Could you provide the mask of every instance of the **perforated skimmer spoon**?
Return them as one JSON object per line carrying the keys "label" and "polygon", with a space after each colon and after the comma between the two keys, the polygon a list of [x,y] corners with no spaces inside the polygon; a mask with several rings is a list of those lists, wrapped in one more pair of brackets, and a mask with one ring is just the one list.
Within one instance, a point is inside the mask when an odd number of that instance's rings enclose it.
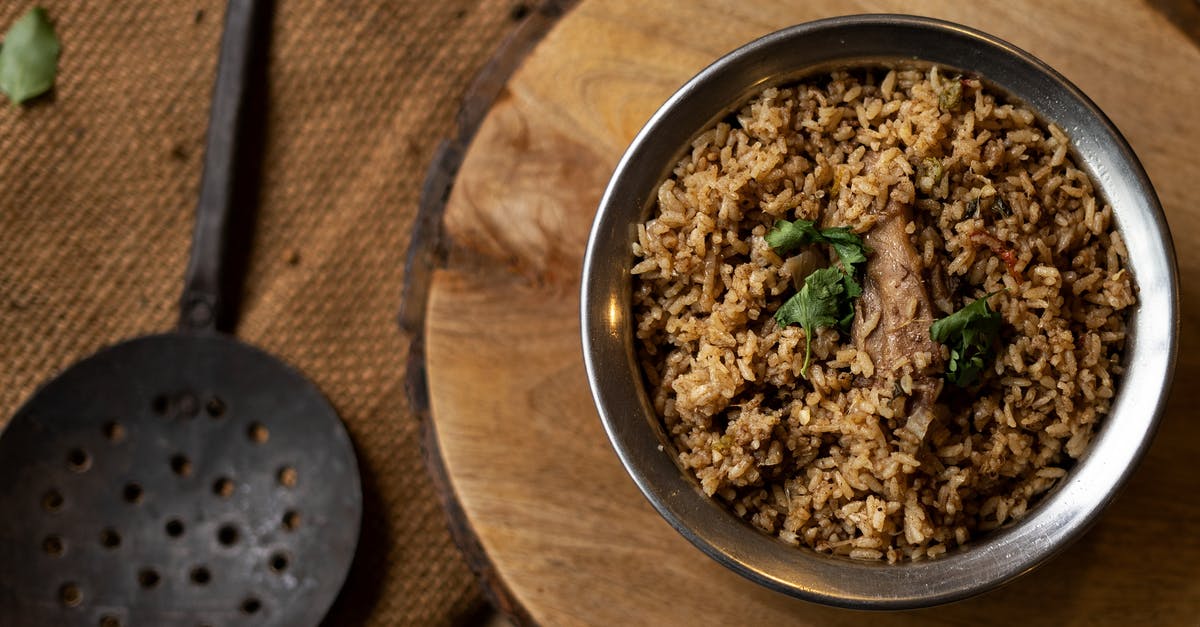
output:
{"label": "perforated skimmer spoon", "polygon": [[232,0],[228,6],[215,86],[192,249],[177,332],[137,338],[106,349],[78,363],[44,386],[15,414],[0,438],[0,625],[79,625],[107,627],[150,625],[314,625],[322,619],[344,581],[357,545],[361,514],[361,489],[354,451],[338,415],[313,384],[283,362],[216,330],[233,194],[233,173],[251,53],[258,48],[268,9],[255,0]]}

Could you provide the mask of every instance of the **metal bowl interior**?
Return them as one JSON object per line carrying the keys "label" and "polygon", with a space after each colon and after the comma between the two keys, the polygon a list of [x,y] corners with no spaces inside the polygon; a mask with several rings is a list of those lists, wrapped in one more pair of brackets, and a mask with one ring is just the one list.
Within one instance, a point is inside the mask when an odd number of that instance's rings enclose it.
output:
{"label": "metal bowl interior", "polygon": [[[967,27],[932,19],[897,15],[861,15],[811,22],[770,34],[726,55],[685,84],[646,124],[617,166],[595,218],[584,261],[581,309],[583,349],[592,393],[609,438],[629,474],[658,512],[699,549],[739,574],[775,590],[810,601],[862,609],[897,609],[927,606],[966,598],[1003,584],[1041,564],[1081,535],[1112,499],[1150,443],[1163,408],[1174,369],[1179,315],[1175,256],[1167,225],[1152,185],[1130,147],[1107,117],[1077,88],[1041,61],[1001,40]],[[975,74],[1063,128],[1073,140],[1077,164],[1087,170],[1113,209],[1139,290],[1139,303],[1131,314],[1124,373],[1113,406],[1087,452],[1066,477],[1021,520],[934,559],[892,565],[854,561],[789,547],[749,526],[702,492],[695,480],[679,469],[646,393],[634,354],[630,313],[631,244],[635,225],[651,211],[656,189],[693,137],[765,87],[831,68],[920,61]]]}

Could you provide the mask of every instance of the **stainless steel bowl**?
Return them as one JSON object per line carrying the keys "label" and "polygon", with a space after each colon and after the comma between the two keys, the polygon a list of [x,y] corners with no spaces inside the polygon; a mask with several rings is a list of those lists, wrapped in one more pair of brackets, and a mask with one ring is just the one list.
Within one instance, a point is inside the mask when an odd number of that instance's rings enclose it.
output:
{"label": "stainless steel bowl", "polygon": [[[807,23],[770,34],[723,57],[694,77],[666,102],[639,133],[619,163],[603,197],[590,235],[583,267],[581,315],[584,356],[594,400],[612,444],[631,477],[662,516],[698,548],[725,566],[771,589],[812,601],[861,609],[895,609],[927,606],[962,599],[998,586],[1034,568],[1080,537],[1114,496],[1148,446],[1164,406],[1174,368],[1179,310],[1175,257],[1169,231],[1154,190],[1132,150],[1106,116],[1070,82],[1033,56],[985,33],[939,20],[897,15],[859,15]],[[1072,137],[1079,165],[1088,171],[1112,207],[1129,252],[1131,269],[1140,290],[1126,350],[1126,372],[1118,384],[1117,398],[1083,459],[1023,520],[981,537],[938,558],[892,565],[860,562],[793,548],[752,528],[702,492],[694,479],[679,468],[649,400],[634,355],[630,306],[630,273],[634,227],[652,208],[656,188],[695,136],[765,87],[829,69],[916,59],[978,75],[1059,125]]]}

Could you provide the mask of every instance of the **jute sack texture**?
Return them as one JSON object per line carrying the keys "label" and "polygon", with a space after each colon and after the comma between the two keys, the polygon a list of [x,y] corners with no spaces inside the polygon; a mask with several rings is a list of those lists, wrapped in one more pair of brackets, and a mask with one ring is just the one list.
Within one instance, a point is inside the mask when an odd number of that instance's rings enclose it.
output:
{"label": "jute sack texture", "polygon": [[[478,611],[480,599],[475,582],[447,533],[443,514],[421,463],[417,424],[403,392],[408,344],[396,325],[406,250],[422,181],[438,141],[452,134],[462,92],[524,11],[510,0],[399,2],[360,0],[276,0],[268,86],[269,99],[260,201],[236,335],[300,368],[328,396],[350,429],[364,469],[364,547],[327,624],[453,624]],[[0,106],[0,423],[6,421],[39,384],[84,356],[120,340],[172,328],[188,252],[224,5],[220,1],[43,0],[63,44],[56,89],[25,107]],[[33,3],[0,2],[0,23],[5,29]]]}

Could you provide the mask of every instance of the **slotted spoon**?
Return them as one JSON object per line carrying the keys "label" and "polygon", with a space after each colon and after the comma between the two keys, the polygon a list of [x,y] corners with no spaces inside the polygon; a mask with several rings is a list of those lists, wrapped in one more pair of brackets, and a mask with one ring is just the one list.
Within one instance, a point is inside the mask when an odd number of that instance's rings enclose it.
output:
{"label": "slotted spoon", "polygon": [[177,331],[133,339],[103,350],[79,362],[38,390],[15,414],[0,437],[0,625],[79,625],[109,627],[148,625],[315,625],[322,619],[344,581],[357,545],[361,514],[361,488],[354,450],[339,417],[317,388],[295,370],[267,354],[218,331],[217,322],[225,315],[223,298],[234,191],[252,56],[261,50],[269,9],[261,0],[233,0],[228,4],[212,105],[193,242]]}

